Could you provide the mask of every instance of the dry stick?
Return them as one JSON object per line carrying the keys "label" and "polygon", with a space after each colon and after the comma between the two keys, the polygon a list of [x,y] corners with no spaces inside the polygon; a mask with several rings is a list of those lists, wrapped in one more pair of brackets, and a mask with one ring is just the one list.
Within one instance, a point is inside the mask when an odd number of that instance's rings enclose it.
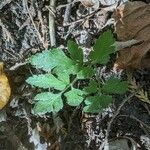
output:
{"label": "dry stick", "polygon": [[2,32],[3,36],[6,40],[7,41],[12,42],[10,43],[14,43],[14,40],[11,34],[8,30],[3,23],[1,19],[0,20],[0,27],[2,28]]}
{"label": "dry stick", "polygon": [[67,0],[67,3],[68,1],[69,5],[66,6],[65,14],[64,15],[64,19],[63,23],[64,25],[69,22],[70,15],[71,11],[71,7],[72,5],[70,3],[73,1],[71,0]]}
{"label": "dry stick", "polygon": [[117,117],[128,117],[135,120],[140,123],[140,124],[144,126],[148,129],[150,130],[150,126],[145,123],[139,119],[137,118],[133,115],[129,116],[125,115],[120,115]]}
{"label": "dry stick", "polygon": [[13,1],[11,0],[3,0],[5,1],[1,1],[0,4],[0,10],[5,6]]}
{"label": "dry stick", "polygon": [[99,9],[95,11],[90,14],[86,15],[85,17],[72,22],[67,22],[63,25],[65,26],[69,26],[80,22],[87,20],[85,19],[88,19],[94,15],[95,15],[95,13],[99,12],[97,11],[101,9]]}
{"label": "dry stick", "polygon": [[60,9],[68,6],[69,5],[73,4],[77,2],[79,2],[79,0],[75,0],[67,4],[61,5],[59,5],[56,9],[56,10],[60,10]]}
{"label": "dry stick", "polygon": [[43,45],[44,49],[45,47],[45,45],[40,33],[39,32],[35,24],[29,9],[28,6],[27,0],[24,0],[24,1],[26,8],[27,11],[33,25],[35,30],[36,30],[38,37],[40,41]]}
{"label": "dry stick", "polygon": [[3,51],[11,56],[16,60],[19,58],[15,55],[13,54],[15,53],[10,52],[6,49],[3,50]]}
{"label": "dry stick", "polygon": [[41,30],[43,37],[43,39],[45,46],[43,47],[47,49],[48,47],[47,35],[46,28],[44,24],[41,10],[38,10],[38,18],[41,25]]}
{"label": "dry stick", "polygon": [[50,43],[52,47],[55,46],[56,46],[56,42],[55,31],[55,18],[54,14],[55,10],[56,0],[50,0],[50,6],[51,12],[49,9],[49,29]]}
{"label": "dry stick", "polygon": [[116,10],[117,4],[118,3],[116,3],[109,5],[105,5],[97,9],[93,12],[92,13],[87,15],[84,17],[73,22],[67,23],[63,26],[69,26],[76,23],[84,21],[86,19],[88,19],[94,15],[101,10],[108,11],[109,12],[113,12],[114,10],[115,8]]}
{"label": "dry stick", "polygon": [[28,63],[26,62],[19,62],[21,63],[17,63],[9,68],[9,70],[15,70],[22,66],[26,65]]}
{"label": "dry stick", "polygon": [[104,143],[103,141],[101,148],[100,146],[100,150],[102,150],[107,144],[108,146],[108,139],[111,127],[111,126],[113,122],[120,112],[120,111],[126,102],[132,98],[134,95],[135,97],[135,93],[132,94],[123,100],[122,102],[115,113],[112,117],[108,125],[105,138]]}
{"label": "dry stick", "polygon": [[115,46],[117,51],[125,48],[130,47],[137,44],[139,44],[143,41],[140,41],[132,39],[133,40],[123,41],[117,41],[112,45]]}

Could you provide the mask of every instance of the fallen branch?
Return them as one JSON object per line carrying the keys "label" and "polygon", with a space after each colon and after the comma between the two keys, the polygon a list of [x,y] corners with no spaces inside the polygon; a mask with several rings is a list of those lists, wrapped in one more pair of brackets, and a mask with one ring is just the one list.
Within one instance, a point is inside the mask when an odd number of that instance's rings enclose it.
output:
{"label": "fallen branch", "polygon": [[27,11],[31,21],[33,25],[38,37],[40,42],[42,43],[44,48],[46,48],[45,45],[45,44],[42,37],[35,24],[32,16],[29,9],[27,0],[24,0],[24,1],[26,8]]}
{"label": "fallen branch", "polygon": [[97,9],[93,12],[85,16],[84,17],[77,20],[73,22],[69,22],[63,25],[66,26],[70,26],[70,25],[78,23],[84,21],[88,19],[94,15],[98,12],[100,11],[104,11],[113,12],[114,10],[114,8],[115,10],[118,4],[116,3],[115,3],[111,5],[106,5],[101,7]]}
{"label": "fallen branch", "polygon": [[79,0],[75,0],[67,4],[61,5],[59,5],[56,9],[56,10],[60,10],[60,9],[68,6],[73,4],[77,2],[79,2]]}
{"label": "fallen branch", "polygon": [[141,43],[143,41],[140,41],[132,39],[132,40],[121,42],[117,41],[112,45],[115,46],[117,51],[121,50],[125,48],[130,47],[137,44]]}
{"label": "fallen branch", "polygon": [[17,63],[13,66],[8,69],[10,70],[15,70],[22,66],[23,66],[27,64],[27,62],[20,62],[22,63]]}
{"label": "fallen branch", "polygon": [[13,1],[11,0],[3,0],[5,1],[1,1],[0,4],[0,10],[5,6]]}
{"label": "fallen branch", "polygon": [[63,23],[64,25],[69,22],[70,15],[71,11],[71,6],[73,5],[69,4],[73,1],[71,0],[67,0],[67,1],[69,5],[66,6],[65,14],[64,15],[64,19]]}
{"label": "fallen branch", "polygon": [[55,10],[56,0],[50,0],[50,4],[49,15],[49,31],[50,41],[51,47],[56,46],[56,42],[55,31]]}

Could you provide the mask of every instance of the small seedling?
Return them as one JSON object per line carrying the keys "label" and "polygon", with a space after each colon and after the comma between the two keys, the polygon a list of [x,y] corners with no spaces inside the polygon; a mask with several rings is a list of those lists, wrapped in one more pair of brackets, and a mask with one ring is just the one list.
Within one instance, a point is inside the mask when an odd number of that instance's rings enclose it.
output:
{"label": "small seedling", "polygon": [[[112,31],[106,31],[97,39],[88,57],[88,61],[84,62],[83,59],[83,53],[82,49],[78,47],[76,43],[72,41],[68,41],[67,45],[70,56],[67,56],[62,50],[57,48],[49,50],[45,50],[38,54],[34,55],[29,58],[29,63],[35,67],[44,71],[44,74],[33,75],[26,80],[27,83],[35,87],[45,89],[44,92],[38,93],[34,98],[35,105],[33,109],[35,114],[44,114],[48,112],[58,113],[62,108],[63,110],[63,106],[67,104],[71,106],[78,106],[82,104],[84,105],[83,112],[98,113],[104,108],[108,106],[112,101],[112,95],[117,94],[122,94],[126,92],[128,87],[127,82],[121,80],[117,78],[113,77],[110,78],[104,82],[99,82],[100,79],[96,77],[97,69],[97,65],[106,65],[110,60],[110,54],[115,53],[115,47],[111,45],[113,45],[115,41],[111,32]],[[82,85],[83,81],[87,84]]]}

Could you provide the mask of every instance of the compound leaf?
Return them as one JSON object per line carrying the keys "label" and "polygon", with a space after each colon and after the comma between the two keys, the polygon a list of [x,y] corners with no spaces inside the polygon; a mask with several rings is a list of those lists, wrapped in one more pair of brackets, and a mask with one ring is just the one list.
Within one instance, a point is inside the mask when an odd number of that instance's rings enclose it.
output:
{"label": "compound leaf", "polygon": [[112,32],[109,30],[105,32],[97,39],[95,45],[94,43],[93,51],[91,51],[89,57],[92,61],[93,64],[99,63],[102,64],[106,64],[110,59],[110,54],[114,53],[115,51],[115,47],[111,45],[113,45],[115,40],[114,40]]}
{"label": "compound leaf", "polygon": [[106,81],[105,85],[103,85],[102,90],[107,93],[114,94],[124,94],[128,89],[128,83],[126,81],[122,81],[116,78],[110,78],[110,79]]}
{"label": "compound leaf", "polygon": [[42,74],[40,75],[34,75],[30,77],[26,80],[27,83],[34,86],[42,88],[54,88],[58,90],[63,90],[66,86],[67,85],[63,82],[59,80],[51,74]]}
{"label": "compound leaf", "polygon": [[[76,43],[72,41],[68,41],[68,51],[70,54],[69,58],[62,50],[58,49],[45,50],[29,58],[29,62],[35,67],[49,73],[45,73],[47,74],[34,75],[26,80],[30,85],[46,89],[50,88],[54,88],[54,90],[50,92],[44,92],[36,95],[34,98],[35,105],[34,106],[34,113],[39,115],[44,114],[48,112],[56,112],[60,111],[63,107],[63,100],[66,99],[66,103],[71,106],[79,106],[84,100],[85,106],[83,110],[86,112],[95,113],[99,113],[102,109],[106,107],[110,104],[112,100],[111,96],[105,94],[120,94],[124,93],[127,89],[127,83],[114,78],[110,78],[103,86],[99,86],[95,78],[95,70],[97,69],[92,67],[97,67],[96,63],[105,64],[110,60],[110,54],[114,53],[115,51],[114,43],[114,39],[111,31],[106,31],[98,39],[89,55],[90,60],[83,64],[83,53],[82,49],[80,49]],[[76,89],[78,84],[75,83],[79,82],[80,84],[80,80],[89,85],[85,86],[82,90]],[[75,77],[76,82],[70,83]],[[59,89],[60,93],[57,93]],[[100,92],[100,95],[96,94]]]}

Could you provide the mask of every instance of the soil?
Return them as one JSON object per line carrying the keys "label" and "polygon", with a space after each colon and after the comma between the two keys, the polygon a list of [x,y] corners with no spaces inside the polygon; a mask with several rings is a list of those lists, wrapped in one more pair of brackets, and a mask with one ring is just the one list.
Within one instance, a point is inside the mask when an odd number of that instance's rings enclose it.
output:
{"label": "soil", "polygon": [[[74,108],[67,106],[55,117],[51,114],[47,114],[43,117],[39,117],[32,114],[32,100],[37,90],[30,87],[25,81],[33,72],[37,72],[31,66],[25,63],[28,57],[47,48],[51,47],[48,28],[49,24],[49,0],[0,0],[0,61],[4,62],[5,67],[5,71],[9,79],[12,91],[10,101],[4,109],[0,111],[0,150],[17,150],[21,149],[34,150],[34,149],[43,150],[47,149],[52,150],[98,150],[104,140],[108,123],[114,113],[128,94],[123,96],[115,96],[115,100],[111,106],[102,113],[98,114],[86,114],[82,113],[81,108]],[[113,25],[105,26],[106,22],[111,16],[112,12],[99,11],[86,20],[82,20],[91,10],[82,5],[80,2],[75,3],[71,10],[69,22],[65,23],[63,15],[64,16],[66,7],[60,7],[67,3],[66,1],[57,0],[56,8],[57,8],[55,20],[56,36],[56,47],[61,46],[66,47],[66,41],[69,39],[73,39],[88,52],[88,48],[90,48],[94,41],[101,33],[109,28],[113,31]],[[140,100],[134,96],[131,100],[125,103],[120,112],[113,122],[111,128],[109,136],[109,140],[112,141],[118,138],[127,137],[133,140],[138,145],[138,149],[144,150],[148,149],[141,139],[141,136],[146,136],[150,141],[150,105]],[[150,92],[150,69],[143,69],[141,70],[136,70],[133,75],[136,80],[145,91]],[[131,140],[128,141],[129,149],[131,149]],[[74,23],[74,21],[81,19],[78,23]],[[108,71],[106,70],[103,75],[105,78],[105,73]],[[149,0],[145,1],[149,4]]]}

